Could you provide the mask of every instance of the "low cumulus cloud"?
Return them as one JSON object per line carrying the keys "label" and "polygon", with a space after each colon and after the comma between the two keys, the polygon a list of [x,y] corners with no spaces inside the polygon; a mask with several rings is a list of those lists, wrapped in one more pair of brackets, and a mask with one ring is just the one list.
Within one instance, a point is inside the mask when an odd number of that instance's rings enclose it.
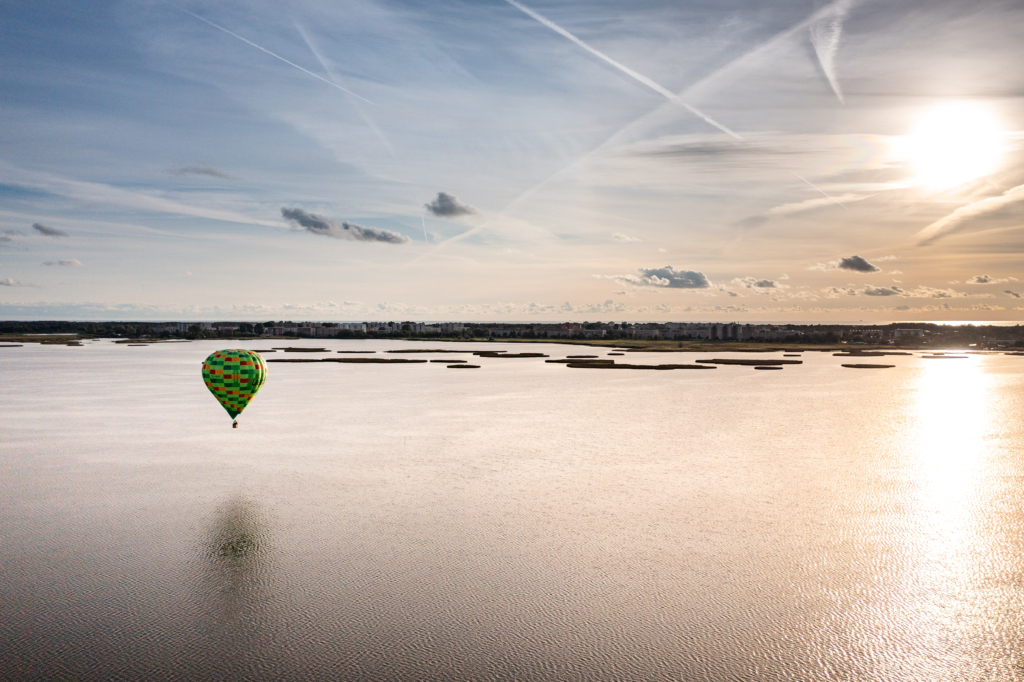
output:
{"label": "low cumulus cloud", "polygon": [[998,279],[986,274],[984,275],[977,275],[970,278],[965,281],[966,284],[973,284],[980,285],[1000,283],[1007,282],[1007,279]]}
{"label": "low cumulus cloud", "polygon": [[661,268],[638,268],[639,275],[611,275],[607,278],[632,284],[636,286],[647,287],[688,289],[705,289],[710,288],[712,284],[703,273],[689,270],[677,270],[671,266],[665,266]]}
{"label": "low cumulus cloud", "polygon": [[41,223],[35,223],[31,226],[35,231],[44,236],[57,238],[68,237],[71,236],[66,232],[62,230],[45,225]]}
{"label": "low cumulus cloud", "polygon": [[844,295],[855,296],[859,294],[859,290],[854,287],[828,287],[822,290],[823,295],[827,298],[838,298]]}
{"label": "low cumulus cloud", "polygon": [[868,285],[862,291],[862,293],[867,296],[883,297],[890,296],[905,295],[906,291],[897,286],[883,287],[876,287]]}
{"label": "low cumulus cloud", "polygon": [[624,243],[629,242],[641,242],[642,240],[636,237],[617,232],[612,234],[613,240]]}
{"label": "low cumulus cloud", "polygon": [[920,286],[907,293],[908,296],[918,298],[960,298],[968,296],[968,294],[951,289],[939,289],[926,286]]}
{"label": "low cumulus cloud", "polygon": [[472,215],[478,213],[477,209],[470,205],[464,203],[454,196],[445,192],[439,192],[434,200],[424,205],[427,210],[436,217],[451,218],[468,215]]}
{"label": "low cumulus cloud", "polygon": [[297,208],[282,208],[281,213],[284,218],[292,223],[298,228],[304,229],[311,233],[338,239],[367,242],[378,242],[394,244],[405,244],[411,241],[409,237],[393,231],[371,227],[367,227],[344,221],[338,221]]}
{"label": "low cumulus cloud", "polygon": [[0,279],[0,286],[13,287],[28,287],[32,285],[26,283],[19,280],[14,279],[10,278]]}
{"label": "low cumulus cloud", "polygon": [[43,266],[52,266],[75,267],[82,267],[82,263],[76,259],[70,259],[68,260],[47,261],[43,262]]}
{"label": "low cumulus cloud", "polygon": [[[827,271],[834,270],[844,270],[862,273],[872,273],[881,271],[878,267],[858,255],[854,255],[823,263],[818,263],[813,265],[808,269],[813,270]],[[883,258],[887,260],[890,258]]]}
{"label": "low cumulus cloud", "polygon": [[1022,294],[1015,292],[1011,290],[1007,289],[1002,292],[1014,298],[1020,299],[1022,298]]}
{"label": "low cumulus cloud", "polygon": [[733,283],[759,293],[769,293],[773,290],[780,290],[789,287],[775,280],[763,279],[759,279],[752,277],[743,277],[732,280]]}
{"label": "low cumulus cloud", "polygon": [[190,175],[203,176],[224,179],[228,179],[230,176],[215,168],[204,166],[188,166],[190,167],[173,168],[168,171],[171,175],[180,176],[186,176]]}
{"label": "low cumulus cloud", "polygon": [[919,286],[911,291],[895,285],[881,287],[870,285],[861,286],[849,285],[845,287],[829,287],[821,290],[826,298],[838,298],[844,296],[860,296],[881,297],[900,296],[910,298],[920,298],[943,299],[962,298],[970,295],[951,289],[940,289],[924,286]]}

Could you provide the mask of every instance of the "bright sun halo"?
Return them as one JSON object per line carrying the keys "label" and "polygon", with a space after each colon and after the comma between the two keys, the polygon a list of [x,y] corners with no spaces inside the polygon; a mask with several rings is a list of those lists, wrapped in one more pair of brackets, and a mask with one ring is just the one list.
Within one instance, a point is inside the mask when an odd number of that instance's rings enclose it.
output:
{"label": "bright sun halo", "polygon": [[919,184],[941,189],[951,188],[991,173],[997,169],[1003,148],[1003,135],[995,118],[981,106],[965,102],[940,105],[927,111],[909,139],[911,156]]}

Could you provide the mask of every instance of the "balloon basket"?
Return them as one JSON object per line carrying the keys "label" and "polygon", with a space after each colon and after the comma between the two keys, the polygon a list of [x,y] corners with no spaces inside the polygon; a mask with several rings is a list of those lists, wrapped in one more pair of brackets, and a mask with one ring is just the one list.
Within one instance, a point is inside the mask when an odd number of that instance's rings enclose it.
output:
{"label": "balloon basket", "polygon": [[238,422],[236,421],[234,421],[232,425],[232,428],[238,428]]}

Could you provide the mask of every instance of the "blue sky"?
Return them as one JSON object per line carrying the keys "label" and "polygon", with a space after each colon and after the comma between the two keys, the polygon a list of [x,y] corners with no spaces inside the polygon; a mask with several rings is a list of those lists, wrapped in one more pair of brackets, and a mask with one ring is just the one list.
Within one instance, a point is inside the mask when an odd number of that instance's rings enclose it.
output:
{"label": "blue sky", "polygon": [[783,320],[1020,320],[1024,315],[1024,75],[1024,7],[1014,2],[703,2],[408,2],[3,2],[0,16],[0,319],[176,319]]}

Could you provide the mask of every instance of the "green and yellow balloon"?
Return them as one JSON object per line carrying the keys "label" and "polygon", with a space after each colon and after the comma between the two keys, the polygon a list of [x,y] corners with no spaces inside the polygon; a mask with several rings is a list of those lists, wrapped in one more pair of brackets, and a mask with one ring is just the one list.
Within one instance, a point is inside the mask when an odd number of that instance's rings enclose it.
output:
{"label": "green and yellow balloon", "polygon": [[[264,359],[258,354],[252,351],[236,349],[227,349],[214,352],[205,359],[202,366],[202,376],[207,387],[233,420],[242,412],[255,396],[266,380],[267,368]],[[237,429],[237,419],[233,424]]]}

